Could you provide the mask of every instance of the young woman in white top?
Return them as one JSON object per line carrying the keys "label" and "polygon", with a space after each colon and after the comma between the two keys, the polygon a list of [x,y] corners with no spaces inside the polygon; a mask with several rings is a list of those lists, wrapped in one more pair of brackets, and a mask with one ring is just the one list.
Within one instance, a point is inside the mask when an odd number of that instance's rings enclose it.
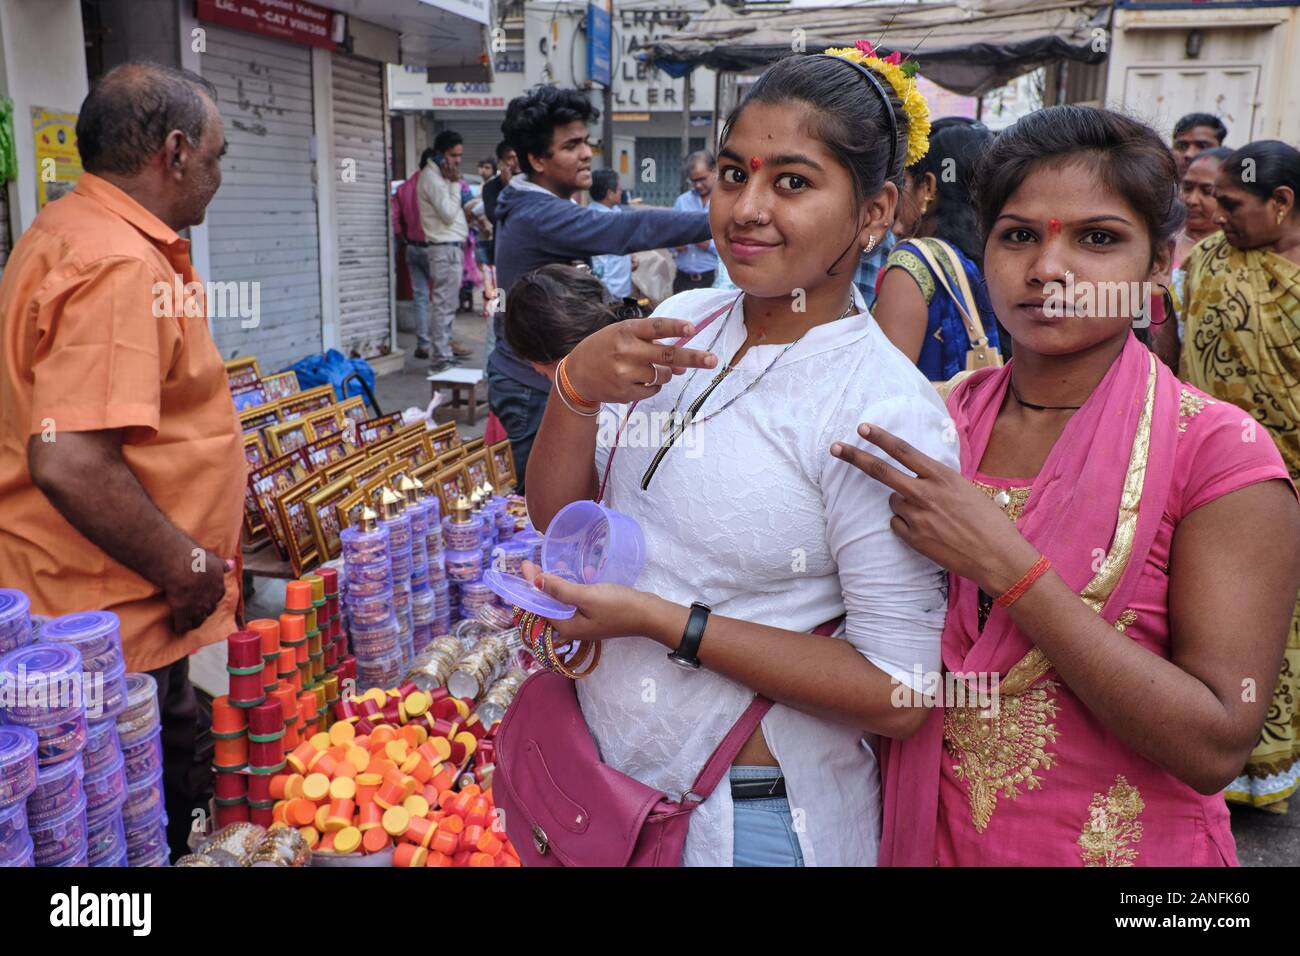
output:
{"label": "young woman in white top", "polygon": [[[527,569],[546,592],[579,608],[572,620],[554,622],[557,644],[573,639],[603,640],[600,667],[577,687],[583,713],[605,763],[676,798],[688,789],[711,752],[758,692],[776,702],[734,763],[731,788],[722,785],[693,813],[683,862],[688,865],[874,865],[879,841],[879,777],[873,735],[908,736],[926,717],[909,691],[937,668],[946,601],[942,569],[900,543],[891,531],[888,491],[828,453],[836,441],[871,448],[856,436],[859,423],[869,420],[956,468],[957,447],[937,392],[876,326],[851,281],[860,253],[878,243],[892,221],[904,160],[923,142],[924,100],[903,103],[885,70],[826,55],[781,60],[757,81],[724,130],[710,215],[714,239],[740,292],[692,290],[667,299],[652,318],[618,323],[588,337],[565,359],[564,368],[577,399],[606,405],[597,418],[553,388],[527,474],[529,511],[541,530],[566,503],[596,496],[618,422],[626,419],[603,502],[635,518],[645,533],[647,562],[634,588],[577,585]],[[710,607],[693,670],[667,658],[680,648],[694,601]],[[784,785],[787,800],[733,799],[750,793]],[[684,431],[663,425],[673,412],[694,417]],[[808,633],[844,615],[834,637]],[[722,314],[701,331],[691,325],[720,310]],[[678,336],[693,336],[683,348],[670,345]],[[894,76],[906,95],[910,77]]]}

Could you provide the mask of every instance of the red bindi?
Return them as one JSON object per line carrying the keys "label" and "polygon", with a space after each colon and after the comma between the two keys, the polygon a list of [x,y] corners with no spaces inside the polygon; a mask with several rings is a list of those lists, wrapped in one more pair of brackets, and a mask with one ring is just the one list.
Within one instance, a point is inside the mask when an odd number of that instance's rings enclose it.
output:
{"label": "red bindi", "polygon": [[762,159],[756,156],[750,158],[749,164],[752,171],[758,171],[761,167],[763,163]]}
{"label": "red bindi", "polygon": [[1060,233],[1062,229],[1062,224],[1060,220],[1056,218],[1050,218],[1048,221],[1048,228],[1049,234],[1056,235]]}

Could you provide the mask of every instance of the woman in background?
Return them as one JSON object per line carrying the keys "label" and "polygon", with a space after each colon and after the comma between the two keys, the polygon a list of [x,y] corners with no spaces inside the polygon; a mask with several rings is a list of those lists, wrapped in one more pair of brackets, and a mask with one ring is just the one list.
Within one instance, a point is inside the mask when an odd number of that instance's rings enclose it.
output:
{"label": "woman in background", "polygon": [[[1231,403],[1244,410],[1237,423],[1242,443],[1273,441],[1280,451],[1293,480],[1300,481],[1300,215],[1296,207],[1300,186],[1300,151],[1278,141],[1258,141],[1223,158],[1215,185],[1217,224],[1223,229],[1198,243],[1185,261],[1187,314],[1181,364],[1184,379],[1220,401]],[[1291,620],[1283,667],[1259,741],[1242,773],[1226,790],[1227,799],[1283,814],[1300,778],[1300,739],[1297,704],[1300,687],[1300,606],[1298,602]],[[1259,694],[1264,697],[1270,688],[1260,685]]]}
{"label": "woman in background", "polygon": [[976,164],[993,137],[983,124],[942,125],[932,138],[930,152],[905,171],[905,183],[893,232],[901,239],[887,259],[878,281],[879,290],[872,314],[893,343],[916,364],[930,381],[943,382],[965,369],[972,342],[962,310],[977,316],[990,349],[996,353],[999,341],[997,325],[986,292],[980,264],[983,255],[971,194],[971,181]]}

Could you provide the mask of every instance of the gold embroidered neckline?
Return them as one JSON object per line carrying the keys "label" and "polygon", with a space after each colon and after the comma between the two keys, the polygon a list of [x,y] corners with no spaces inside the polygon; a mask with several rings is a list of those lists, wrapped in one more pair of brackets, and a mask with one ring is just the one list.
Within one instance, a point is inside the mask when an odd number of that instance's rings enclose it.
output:
{"label": "gold embroidered neckline", "polygon": [[[1001,487],[992,485],[973,479],[972,483],[989,498],[1000,504],[1010,520],[1014,523],[1023,514],[1032,490],[1032,486],[1017,486]],[[998,495],[1003,493],[1007,494],[1009,501],[1004,505],[997,501]]]}

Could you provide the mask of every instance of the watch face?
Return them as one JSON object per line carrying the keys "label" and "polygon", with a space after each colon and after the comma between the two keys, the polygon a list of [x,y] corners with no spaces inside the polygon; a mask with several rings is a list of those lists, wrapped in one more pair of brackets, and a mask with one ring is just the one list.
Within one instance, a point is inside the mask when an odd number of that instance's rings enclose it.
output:
{"label": "watch face", "polygon": [[690,669],[697,669],[701,666],[699,662],[688,659],[684,657],[678,656],[677,652],[673,652],[668,655],[669,659],[680,666]]}

